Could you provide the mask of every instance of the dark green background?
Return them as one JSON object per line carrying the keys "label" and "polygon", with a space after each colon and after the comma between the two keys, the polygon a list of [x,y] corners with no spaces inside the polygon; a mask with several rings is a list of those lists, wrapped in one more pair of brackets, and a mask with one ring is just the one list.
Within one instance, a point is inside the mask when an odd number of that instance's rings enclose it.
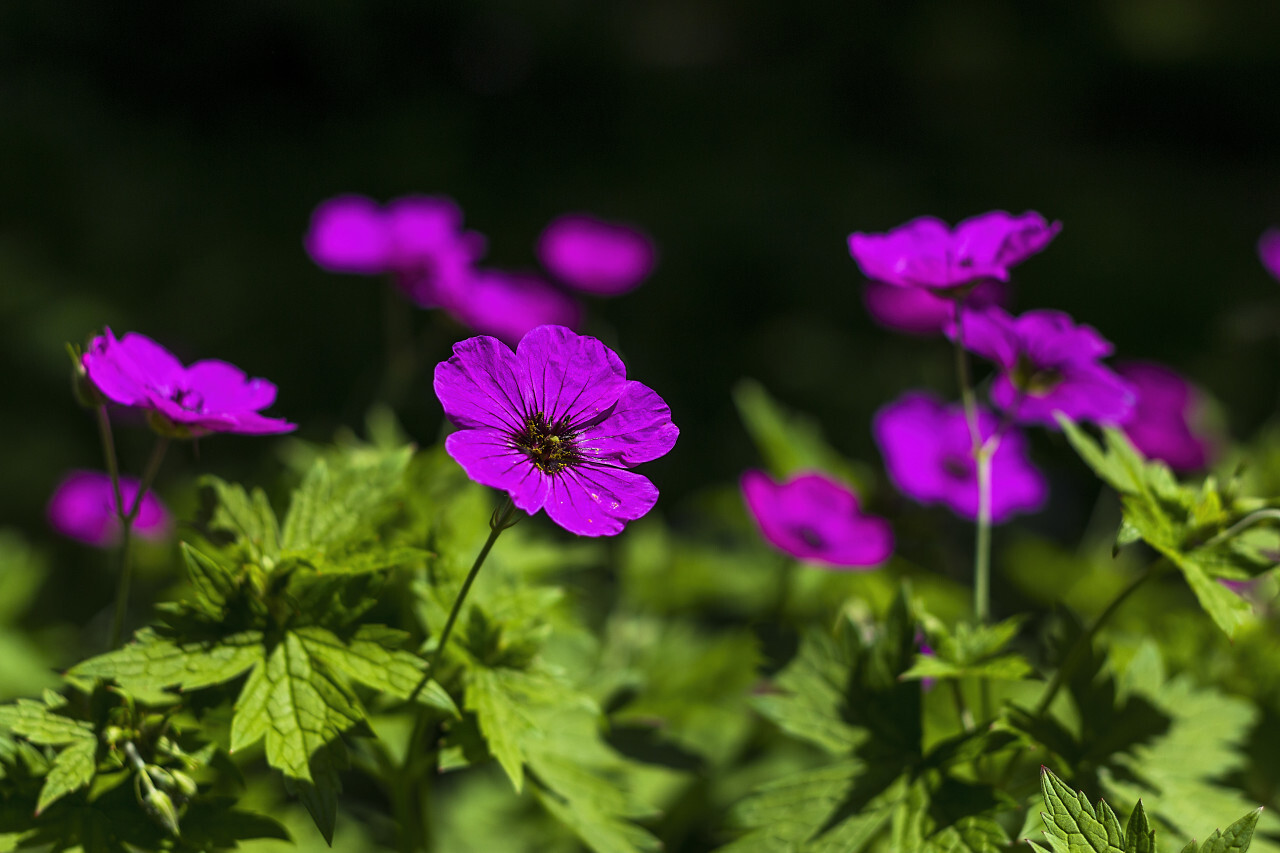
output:
{"label": "dark green background", "polygon": [[[110,4],[56,0],[10,0],[0,6],[0,350],[5,392],[0,434],[0,518],[43,537],[42,503],[65,467],[101,465],[91,419],[71,402],[63,344],[104,325],[151,334],[186,358],[223,357],[280,385],[275,413],[301,422],[301,436],[324,441],[340,423],[358,425],[381,368],[380,282],[322,273],[300,247],[312,206],[336,192],[451,194],[490,241],[489,263],[531,266],[533,238],[553,215],[578,208],[646,225],[662,247],[660,270],[639,292],[594,307],[589,329],[621,347],[632,374],[663,393],[684,433],[674,454],[647,469],[678,509],[680,497],[758,462],[737,422],[728,390],[739,376],[755,376],[788,404],[817,413],[838,448],[878,465],[867,427],[871,412],[910,385],[929,384],[952,395],[949,354],[940,342],[899,338],[870,324],[859,302],[861,279],[844,246],[849,230],[882,230],[925,212],[953,220],[994,208],[1038,210],[1065,223],[1053,247],[1018,270],[1018,308],[1057,307],[1099,327],[1126,356],[1160,358],[1188,372],[1224,400],[1238,436],[1267,419],[1276,404],[1280,287],[1258,265],[1253,242],[1280,214],[1280,41],[1274,3],[1209,0],[1110,0],[1094,2],[763,3],[698,0],[408,3],[301,0]],[[165,477],[206,470],[269,480],[277,470],[271,440],[219,436],[172,455]],[[424,443],[437,436],[438,414],[424,373],[404,418]],[[138,429],[121,436],[126,466],[140,468],[148,438]]]}

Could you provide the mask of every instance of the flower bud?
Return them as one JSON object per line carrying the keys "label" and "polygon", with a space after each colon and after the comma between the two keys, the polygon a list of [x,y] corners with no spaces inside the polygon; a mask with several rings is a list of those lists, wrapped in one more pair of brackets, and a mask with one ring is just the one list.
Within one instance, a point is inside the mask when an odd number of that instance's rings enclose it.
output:
{"label": "flower bud", "polygon": [[177,810],[168,794],[159,789],[153,789],[145,794],[143,804],[148,814],[159,822],[175,837],[180,836],[180,831]]}
{"label": "flower bud", "polygon": [[72,363],[71,380],[71,385],[73,396],[80,405],[86,408],[95,408],[108,402],[106,398],[88,376],[87,372],[83,365],[81,354],[78,347],[69,343],[65,346]]}

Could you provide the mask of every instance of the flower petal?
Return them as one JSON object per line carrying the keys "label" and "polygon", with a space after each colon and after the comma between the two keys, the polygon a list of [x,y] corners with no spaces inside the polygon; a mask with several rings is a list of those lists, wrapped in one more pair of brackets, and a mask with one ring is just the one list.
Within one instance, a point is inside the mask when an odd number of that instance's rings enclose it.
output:
{"label": "flower petal", "polygon": [[1007,371],[1013,369],[1021,352],[1020,340],[1014,320],[1007,312],[994,304],[980,309],[966,309],[962,311],[961,323],[949,323],[945,330],[947,338],[954,341],[962,334],[963,339],[960,343],[967,350],[995,362]]}
{"label": "flower petal", "polygon": [[268,407],[276,400],[277,388],[273,383],[261,378],[250,379],[241,369],[225,361],[211,359],[195,362],[185,370],[186,388],[199,393],[203,399],[205,409],[231,413],[256,411]]}
{"label": "flower petal", "polygon": [[515,432],[523,427],[527,408],[523,401],[526,395],[522,389],[520,364],[511,349],[494,337],[478,336],[454,344],[452,356],[436,366],[434,377],[434,390],[441,402],[447,417],[456,425],[469,428],[486,427],[498,430]]}
{"label": "flower petal", "polygon": [[576,426],[585,425],[604,416],[620,397],[626,383],[625,367],[613,351],[593,337],[581,336],[562,326],[544,325],[531,330],[518,345],[516,353],[522,372],[521,386],[525,393],[525,412],[542,412],[549,423],[565,421]]}
{"label": "flower petal", "polygon": [[470,478],[478,483],[507,491],[518,508],[531,514],[542,508],[547,499],[552,478],[545,474],[532,463],[527,455],[513,446],[504,434],[485,429],[466,429],[451,434],[445,438],[445,450],[458,462]]}
{"label": "flower petal", "polygon": [[537,253],[542,264],[559,280],[579,290],[607,296],[619,295],[636,287],[652,272],[655,259],[655,250],[651,239],[639,229],[622,224],[607,222],[585,214],[569,214],[558,218],[548,225],[538,240]]}
{"label": "flower petal", "polygon": [[678,438],[679,429],[672,423],[670,409],[658,394],[640,382],[628,380],[616,405],[605,419],[584,429],[576,440],[578,450],[591,457],[626,466],[630,466],[658,458],[670,451]]}
{"label": "flower petal", "polygon": [[168,350],[146,336],[131,332],[117,340],[110,329],[106,329],[103,336],[95,337],[82,357],[82,363],[91,381],[107,398],[124,405],[146,405],[154,388],[171,388],[182,373],[183,366]]}
{"label": "flower petal", "polygon": [[570,532],[586,536],[615,535],[623,529],[625,522],[642,517],[655,505],[659,492],[648,479],[630,470],[588,463],[570,466],[551,478],[551,490],[544,507],[551,519]]}

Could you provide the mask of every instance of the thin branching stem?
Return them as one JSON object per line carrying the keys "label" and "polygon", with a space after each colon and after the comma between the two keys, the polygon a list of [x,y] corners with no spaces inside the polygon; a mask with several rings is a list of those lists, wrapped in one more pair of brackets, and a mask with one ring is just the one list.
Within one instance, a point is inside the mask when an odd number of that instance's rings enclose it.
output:
{"label": "thin branching stem", "polygon": [[121,492],[118,481],[118,472],[113,472],[113,481],[116,485],[117,507],[120,515],[122,538],[121,574],[117,586],[109,646],[112,650],[121,644],[132,579],[132,557],[133,525],[141,509],[143,500],[159,470],[170,442],[167,436],[159,436],[150,456],[136,495],[129,509],[126,513],[119,497]]}

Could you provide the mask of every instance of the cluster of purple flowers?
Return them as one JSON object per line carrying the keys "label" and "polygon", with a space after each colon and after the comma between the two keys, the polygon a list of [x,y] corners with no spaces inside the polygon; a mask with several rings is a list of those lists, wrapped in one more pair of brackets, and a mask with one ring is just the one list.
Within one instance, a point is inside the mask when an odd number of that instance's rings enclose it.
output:
{"label": "cluster of purple flowers", "polygon": [[303,243],[316,265],[334,272],[390,276],[402,294],[419,307],[442,309],[467,327],[514,345],[536,325],[578,326],[582,315],[581,306],[567,290],[612,297],[635,288],[651,273],[657,257],[652,240],[633,226],[607,222],[586,214],[567,214],[552,221],[537,240],[537,257],[558,286],[532,272],[515,272],[477,266],[488,246],[484,236],[463,229],[462,211],[452,200],[441,196],[408,196],[382,205],[362,195],[341,195],[318,205]]}

